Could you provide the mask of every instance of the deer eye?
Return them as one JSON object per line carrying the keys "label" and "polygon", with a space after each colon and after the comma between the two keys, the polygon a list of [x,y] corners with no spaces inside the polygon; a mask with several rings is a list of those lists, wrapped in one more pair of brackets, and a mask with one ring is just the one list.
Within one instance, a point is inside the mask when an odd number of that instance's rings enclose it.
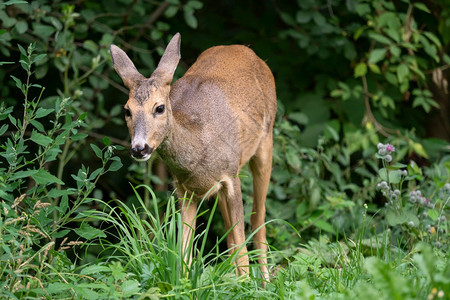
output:
{"label": "deer eye", "polygon": [[157,114],[162,114],[165,110],[165,105],[160,105],[156,107],[155,112]]}
{"label": "deer eye", "polygon": [[129,109],[125,108],[123,110],[126,117],[131,117],[131,111]]}

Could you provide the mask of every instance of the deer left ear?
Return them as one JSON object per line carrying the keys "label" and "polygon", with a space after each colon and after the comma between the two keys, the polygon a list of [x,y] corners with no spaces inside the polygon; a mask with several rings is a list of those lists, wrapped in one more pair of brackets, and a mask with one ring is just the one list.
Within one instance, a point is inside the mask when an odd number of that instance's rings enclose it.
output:
{"label": "deer left ear", "polygon": [[151,76],[154,78],[161,81],[164,84],[170,84],[172,81],[174,73],[178,65],[179,61],[181,57],[180,50],[181,37],[180,33],[176,33],[170,41],[166,48],[164,53],[157,67]]}
{"label": "deer left ear", "polygon": [[119,75],[122,79],[125,85],[131,90],[137,83],[146,78],[138,72],[135,66],[131,60],[124,51],[114,45],[110,45],[110,52],[112,57],[113,63],[114,68]]}

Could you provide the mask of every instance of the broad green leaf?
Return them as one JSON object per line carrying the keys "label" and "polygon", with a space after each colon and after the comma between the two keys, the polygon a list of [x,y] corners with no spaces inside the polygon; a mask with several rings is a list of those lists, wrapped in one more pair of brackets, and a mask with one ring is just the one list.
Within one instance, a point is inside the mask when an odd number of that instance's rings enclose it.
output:
{"label": "broad green leaf", "polygon": [[370,38],[375,40],[383,44],[389,45],[392,44],[392,41],[388,38],[380,34],[372,32],[370,32],[369,35]]}
{"label": "broad green leaf", "polygon": [[45,130],[44,125],[42,125],[42,123],[33,119],[31,120],[30,121],[31,125],[35,126],[33,127],[35,128],[41,132],[44,132]]}
{"label": "broad green leaf", "polygon": [[63,182],[55,176],[51,174],[47,171],[44,169],[39,169],[37,173],[33,174],[32,177],[38,185],[39,184],[45,185],[55,183],[62,185],[64,185],[64,182]]}
{"label": "broad green leaf", "polygon": [[409,72],[409,68],[404,64],[400,64],[397,69],[397,77],[399,82],[401,83],[408,79]]}
{"label": "broad green leaf", "polygon": [[80,275],[84,275],[97,274],[103,272],[109,272],[110,270],[110,268],[105,266],[93,265],[82,269],[80,272]]}
{"label": "broad green leaf", "polygon": [[399,57],[401,53],[401,49],[397,46],[395,45],[391,45],[389,48],[391,54],[396,57]]}
{"label": "broad green leaf", "polygon": [[19,34],[24,34],[28,29],[28,23],[24,21],[18,21],[15,26],[15,28]]}
{"label": "broad green leaf", "polygon": [[356,65],[354,71],[354,76],[355,78],[364,76],[367,72],[367,65],[365,63],[361,62]]}
{"label": "broad green leaf", "polygon": [[113,160],[108,170],[108,171],[112,171],[113,172],[119,170],[123,165],[121,161],[119,160]]}
{"label": "broad green leaf", "polygon": [[90,40],[86,40],[85,42],[84,40],[83,47],[84,49],[88,50],[94,54],[97,54],[98,52],[98,47],[96,43],[94,41]]}
{"label": "broad green leaf", "polygon": [[436,221],[439,217],[439,212],[435,209],[429,209],[428,212],[427,211],[429,217],[434,221]]}
{"label": "broad green leaf", "polygon": [[35,118],[41,118],[46,116],[55,111],[53,110],[55,109],[48,109],[42,108],[38,108],[36,112]]}
{"label": "broad green leaf", "polygon": [[399,212],[395,212],[389,209],[386,213],[386,219],[389,224],[389,225],[393,226],[403,224],[407,224],[407,223],[412,221],[416,227],[419,223],[419,220],[415,213],[411,211],[403,210]]}
{"label": "broad green leaf", "polygon": [[74,229],[75,232],[81,237],[87,239],[85,240],[89,240],[100,237],[106,238],[106,234],[103,231],[93,227],[87,223],[85,222],[83,222],[78,229]]}
{"label": "broad green leaf", "polygon": [[301,24],[303,24],[307,23],[311,20],[312,16],[312,12],[309,11],[299,10],[296,15],[296,21]]}
{"label": "broad green leaf", "polygon": [[313,222],[314,226],[324,231],[334,234],[336,233],[336,231],[331,224],[324,220],[320,219],[318,220]]}
{"label": "broad green leaf", "polygon": [[97,146],[94,144],[90,144],[91,147],[94,152],[98,158],[102,159],[103,158],[103,154],[101,149]]}
{"label": "broad green leaf", "polygon": [[389,182],[392,184],[397,184],[401,182],[402,174],[400,170],[394,170],[389,172]]}
{"label": "broad green leaf", "polygon": [[50,138],[49,137],[37,132],[38,131],[33,131],[31,136],[30,139],[37,144],[38,144],[45,147],[52,143],[53,140]]}
{"label": "broad green leaf", "polygon": [[2,4],[6,5],[21,4],[28,4],[28,2],[27,1],[15,0],[10,0]]}
{"label": "broad green leaf", "polygon": [[387,51],[386,48],[377,48],[379,49],[375,49],[372,51],[370,53],[368,61],[370,63],[376,64],[378,62],[384,59]]}
{"label": "broad green leaf", "polygon": [[37,173],[39,171],[37,170],[29,170],[25,171],[18,171],[13,174],[9,179],[9,181],[13,181],[19,179],[28,177],[33,175]]}
{"label": "broad green leaf", "polygon": [[381,74],[381,71],[379,67],[378,66],[378,65],[371,63],[367,65],[369,66],[369,68],[371,71],[372,72],[375,74]]}

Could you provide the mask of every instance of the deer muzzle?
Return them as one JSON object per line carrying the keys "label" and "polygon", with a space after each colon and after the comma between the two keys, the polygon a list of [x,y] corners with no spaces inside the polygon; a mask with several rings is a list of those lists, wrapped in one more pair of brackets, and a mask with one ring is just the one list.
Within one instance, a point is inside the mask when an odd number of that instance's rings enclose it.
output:
{"label": "deer muzzle", "polygon": [[136,160],[139,161],[147,161],[150,157],[153,151],[153,148],[151,147],[146,143],[144,145],[140,144],[132,145],[131,152],[132,157]]}

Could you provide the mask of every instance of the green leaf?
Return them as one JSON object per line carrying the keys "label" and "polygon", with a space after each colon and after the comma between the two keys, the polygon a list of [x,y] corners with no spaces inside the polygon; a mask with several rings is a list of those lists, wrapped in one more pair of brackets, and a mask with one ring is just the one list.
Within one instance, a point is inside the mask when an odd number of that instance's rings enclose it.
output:
{"label": "green leaf", "polygon": [[45,185],[55,183],[62,185],[64,185],[64,182],[59,179],[55,176],[49,173],[49,172],[44,169],[39,169],[37,173],[33,174],[32,177],[38,185],[39,184]]}
{"label": "green leaf", "polygon": [[44,117],[48,115],[54,111],[54,109],[49,109],[41,108],[41,107],[36,111],[35,118],[40,118]]}
{"label": "green leaf", "polygon": [[123,294],[123,297],[127,298],[132,296],[138,294],[140,290],[140,285],[138,281],[134,279],[130,280],[125,280],[121,285],[121,290]]}
{"label": "green leaf", "polygon": [[394,45],[391,45],[389,48],[391,54],[396,57],[400,57],[401,51],[401,50],[398,46]]}
{"label": "green leaf", "polygon": [[297,12],[296,17],[296,21],[301,24],[303,24],[307,23],[311,20],[312,16],[312,12],[308,11],[305,11],[301,10]]}
{"label": "green leaf", "polygon": [[37,170],[28,170],[24,171],[18,171],[13,174],[8,180],[9,181],[14,181],[18,179],[25,178],[33,175],[37,173],[39,171]]}
{"label": "green leaf", "polygon": [[424,3],[418,2],[413,4],[415,8],[416,7],[418,9],[428,13],[431,13],[427,6]]}
{"label": "green leaf", "polygon": [[103,272],[109,272],[110,270],[111,269],[105,266],[96,265],[92,265],[84,268],[80,271],[80,275],[84,275],[97,274]]}
{"label": "green leaf", "polygon": [[117,158],[118,160],[113,160],[108,170],[108,171],[112,171],[113,172],[119,170],[123,165],[120,160],[117,156]]}
{"label": "green leaf", "polygon": [[355,78],[364,76],[367,72],[367,65],[365,63],[361,62],[356,65],[354,71],[354,76]]}
{"label": "green leaf", "polygon": [[103,154],[101,149],[97,146],[94,144],[90,144],[90,145],[97,157],[101,159],[103,158]]}
{"label": "green leaf", "polygon": [[90,240],[96,238],[101,237],[105,238],[107,236],[106,235],[103,231],[93,227],[87,223],[85,222],[80,225],[80,228],[74,230],[79,236],[86,239],[86,240]]}
{"label": "green leaf", "polygon": [[375,49],[370,53],[368,61],[369,65],[371,63],[375,64],[380,61],[384,59],[387,51],[386,48],[377,48],[379,49]]}
{"label": "green leaf", "polygon": [[32,134],[30,138],[35,143],[45,147],[52,143],[53,140],[47,136],[44,135],[33,130]]}
{"label": "green leaf", "polygon": [[33,119],[31,119],[30,122],[38,131],[43,132],[45,131],[45,129],[42,123],[39,122]]}
{"label": "green leaf", "polygon": [[434,221],[436,221],[439,217],[439,212],[435,209],[429,209],[428,212],[427,211],[429,217]]}
{"label": "green leaf", "polygon": [[391,210],[388,210],[386,214],[386,219],[389,224],[389,225],[393,226],[401,224],[405,224],[411,221],[416,225],[417,225],[419,224],[419,220],[415,213],[411,211],[401,211],[397,213]]}
{"label": "green leaf", "polygon": [[300,169],[301,163],[298,153],[292,149],[289,149],[286,154],[287,161],[290,166],[295,169],[298,170]]}
{"label": "green leaf", "polygon": [[381,74],[381,71],[379,67],[378,66],[378,65],[371,63],[372,64],[368,64],[369,68],[371,71],[372,72],[375,74]]}
{"label": "green leaf", "polygon": [[389,182],[392,184],[397,184],[401,182],[402,174],[400,170],[394,170],[389,172]]}
{"label": "green leaf", "polygon": [[57,232],[53,234],[52,235],[53,238],[62,238],[66,236],[71,230],[69,229],[64,229],[66,230],[62,230]]}
{"label": "green leaf", "polygon": [[397,69],[397,76],[399,83],[401,83],[408,79],[409,72],[409,68],[404,64],[400,64]]}
{"label": "green leaf", "polygon": [[370,38],[375,40],[383,44],[389,45],[392,44],[392,41],[388,38],[380,34],[374,32],[370,32],[369,35]]}
{"label": "green leaf", "polygon": [[83,48],[93,53],[93,54],[97,54],[98,52],[98,47],[96,43],[94,41],[90,40],[85,40],[83,44]]}
{"label": "green leaf", "polygon": [[10,0],[6,2],[5,1],[4,5],[22,4],[28,4],[28,2],[27,1],[15,0]]}
{"label": "green leaf", "polygon": [[0,136],[2,136],[8,129],[9,125],[7,124],[3,124],[1,128],[0,129]]}
{"label": "green leaf", "polygon": [[15,28],[19,34],[24,34],[28,29],[28,23],[24,21],[18,21],[15,26]]}
{"label": "green leaf", "polygon": [[313,222],[314,226],[329,233],[334,234],[336,233],[336,231],[331,224],[324,220],[320,219],[317,219],[319,220]]}
{"label": "green leaf", "polygon": [[51,26],[39,24],[40,23],[33,23],[33,31],[35,35],[44,40],[48,38],[55,32],[55,28]]}
{"label": "green leaf", "polygon": [[198,24],[197,18],[194,15],[194,11],[192,8],[186,7],[184,9],[184,18],[187,25],[192,28],[195,29],[197,28]]}

